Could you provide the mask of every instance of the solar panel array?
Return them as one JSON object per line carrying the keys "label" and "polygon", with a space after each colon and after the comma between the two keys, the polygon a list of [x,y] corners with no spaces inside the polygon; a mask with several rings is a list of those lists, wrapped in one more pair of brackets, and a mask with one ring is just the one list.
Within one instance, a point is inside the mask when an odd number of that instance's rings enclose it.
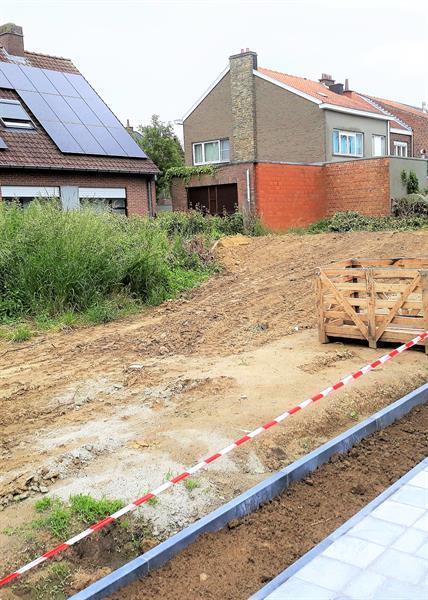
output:
{"label": "solar panel array", "polygon": [[41,124],[44,129],[63,153],[70,153],[125,157],[148,158],[145,154],[106,105],[83,77],[79,74],[69,73],[15,64],[0,62],[0,88],[15,89],[20,97]]}

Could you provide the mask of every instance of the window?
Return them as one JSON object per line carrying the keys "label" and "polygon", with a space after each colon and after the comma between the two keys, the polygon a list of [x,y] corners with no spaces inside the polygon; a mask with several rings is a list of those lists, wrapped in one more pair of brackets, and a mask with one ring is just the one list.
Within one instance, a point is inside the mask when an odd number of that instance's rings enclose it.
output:
{"label": "window", "polygon": [[26,186],[1,186],[0,190],[1,194],[2,200],[6,202],[16,202],[24,208],[28,206],[32,200],[52,199],[61,197],[59,187],[48,187]]}
{"label": "window", "polygon": [[34,125],[31,119],[19,101],[4,99],[0,99],[0,121],[5,127],[19,129],[34,129]]}
{"label": "window", "polygon": [[400,157],[407,157],[408,155],[408,145],[406,142],[394,141],[394,155]]}
{"label": "window", "polygon": [[385,156],[386,152],[386,137],[381,135],[373,135],[372,138],[372,153],[374,157],[379,156]]}
{"label": "window", "polygon": [[363,156],[363,134],[356,132],[337,130],[333,130],[333,154],[347,156]]}
{"label": "window", "polygon": [[79,198],[81,206],[92,208],[94,211],[99,212],[111,211],[117,214],[126,214],[126,188],[91,188],[79,187]]}
{"label": "window", "polygon": [[223,139],[219,140],[204,142],[193,143],[193,159],[194,165],[207,164],[211,163],[226,162],[230,161],[230,148],[229,139]]}

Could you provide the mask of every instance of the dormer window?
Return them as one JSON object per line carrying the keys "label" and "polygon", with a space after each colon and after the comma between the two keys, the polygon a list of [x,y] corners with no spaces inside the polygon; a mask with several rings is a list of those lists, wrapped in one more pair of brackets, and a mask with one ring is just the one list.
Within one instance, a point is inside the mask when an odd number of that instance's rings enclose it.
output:
{"label": "dormer window", "polygon": [[4,127],[18,129],[34,129],[34,125],[30,117],[18,100],[0,99],[0,121]]}

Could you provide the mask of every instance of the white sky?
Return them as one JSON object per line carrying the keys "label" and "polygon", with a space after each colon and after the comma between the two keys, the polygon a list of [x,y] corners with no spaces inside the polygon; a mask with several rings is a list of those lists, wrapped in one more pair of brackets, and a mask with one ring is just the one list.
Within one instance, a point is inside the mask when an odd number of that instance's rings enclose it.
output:
{"label": "white sky", "polygon": [[70,58],[123,122],[128,117],[134,126],[148,122],[154,112],[164,120],[179,119],[227,65],[229,55],[248,47],[258,53],[259,65],[317,80],[323,72],[331,73],[338,82],[348,77],[352,89],[417,105],[428,96],[428,3],[424,0],[272,0],[184,1],[78,0],[33,1],[25,0],[0,0],[0,23],[13,22],[24,28],[25,49]]}

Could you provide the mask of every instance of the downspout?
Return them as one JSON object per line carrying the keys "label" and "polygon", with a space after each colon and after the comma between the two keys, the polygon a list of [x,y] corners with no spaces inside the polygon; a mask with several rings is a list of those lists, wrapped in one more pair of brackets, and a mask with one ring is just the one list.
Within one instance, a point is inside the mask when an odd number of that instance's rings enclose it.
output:
{"label": "downspout", "polygon": [[153,217],[153,207],[152,188],[152,183],[153,179],[152,178],[148,178],[147,182],[148,196],[148,208],[149,216]]}
{"label": "downspout", "polygon": [[390,156],[391,154],[390,134],[390,122],[391,121],[387,120],[387,156]]}
{"label": "downspout", "polygon": [[247,208],[249,213],[251,213],[251,199],[250,180],[250,171],[248,168],[246,171],[246,186],[247,204]]}

